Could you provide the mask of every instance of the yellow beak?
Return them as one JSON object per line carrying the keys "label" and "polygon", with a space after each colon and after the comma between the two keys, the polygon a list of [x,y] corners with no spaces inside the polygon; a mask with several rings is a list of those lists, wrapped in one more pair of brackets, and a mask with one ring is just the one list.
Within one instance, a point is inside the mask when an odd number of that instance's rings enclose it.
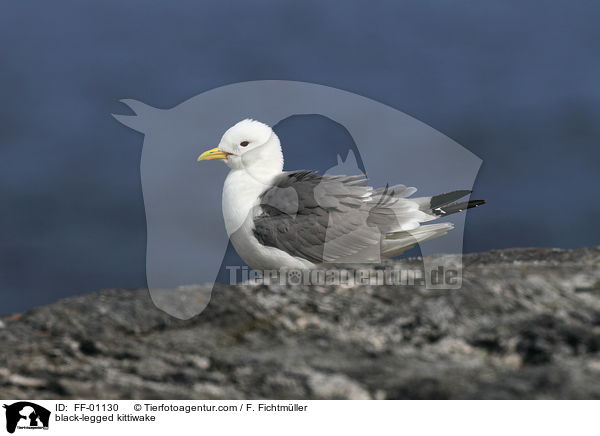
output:
{"label": "yellow beak", "polygon": [[208,150],[201,154],[197,159],[197,161],[209,160],[218,159],[226,159],[229,153],[224,152],[218,149],[218,148],[215,148]]}

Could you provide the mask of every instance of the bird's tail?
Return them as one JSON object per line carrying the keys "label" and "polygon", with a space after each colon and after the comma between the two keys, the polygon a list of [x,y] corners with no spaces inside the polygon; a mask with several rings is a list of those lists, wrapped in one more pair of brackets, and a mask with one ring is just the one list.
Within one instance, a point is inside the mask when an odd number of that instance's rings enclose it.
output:
{"label": "bird's tail", "polygon": [[[396,231],[386,233],[382,241],[381,254],[384,257],[394,257],[413,247],[414,245],[443,235],[453,228],[452,223],[437,223],[439,224],[420,225],[415,228],[408,228]],[[406,200],[415,201],[418,205],[423,218],[419,219],[421,223],[433,220],[476,207],[485,203],[485,200],[473,200],[458,202],[456,201],[472,193],[468,190],[458,190],[430,197],[410,198]]]}
{"label": "bird's tail", "polygon": [[453,229],[453,223],[440,223],[436,224],[422,225],[414,230],[393,232],[386,234],[381,243],[381,257],[394,257],[398,256],[407,250],[411,248],[416,244],[444,235],[449,231]]}

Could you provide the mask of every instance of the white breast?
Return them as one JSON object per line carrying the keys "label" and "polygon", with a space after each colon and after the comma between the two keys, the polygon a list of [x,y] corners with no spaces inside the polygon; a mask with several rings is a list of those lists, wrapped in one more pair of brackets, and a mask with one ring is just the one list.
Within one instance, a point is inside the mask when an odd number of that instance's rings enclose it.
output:
{"label": "white breast", "polygon": [[243,170],[231,170],[225,181],[223,189],[222,206],[224,220],[227,233],[230,237],[234,233],[241,228],[248,216],[252,214],[254,207],[258,205],[259,197],[269,186],[262,183],[250,176]]}

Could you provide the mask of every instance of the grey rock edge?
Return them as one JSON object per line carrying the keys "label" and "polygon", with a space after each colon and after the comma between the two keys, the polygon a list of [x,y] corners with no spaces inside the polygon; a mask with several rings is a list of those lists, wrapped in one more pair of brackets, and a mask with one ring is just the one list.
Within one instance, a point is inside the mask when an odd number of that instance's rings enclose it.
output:
{"label": "grey rock edge", "polygon": [[[364,399],[441,399],[600,398],[600,247],[573,250],[527,249],[503,250],[465,256],[464,288],[455,291],[427,290],[420,286],[337,287],[317,286],[216,286],[207,310],[186,322],[169,316],[153,306],[148,291],[111,289],[68,299],[0,320],[0,397],[4,399]],[[401,260],[402,267],[418,267],[420,260]]]}

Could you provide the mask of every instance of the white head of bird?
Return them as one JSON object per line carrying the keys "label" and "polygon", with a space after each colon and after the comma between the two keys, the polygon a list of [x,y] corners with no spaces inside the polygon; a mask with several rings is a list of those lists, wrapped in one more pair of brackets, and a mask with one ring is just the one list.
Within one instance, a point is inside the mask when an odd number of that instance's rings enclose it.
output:
{"label": "white head of bird", "polygon": [[198,157],[198,161],[220,159],[233,170],[244,170],[260,178],[271,177],[281,173],[283,169],[283,155],[279,139],[269,126],[261,122],[249,119],[244,119],[227,130],[223,135],[217,147],[203,153]]}

